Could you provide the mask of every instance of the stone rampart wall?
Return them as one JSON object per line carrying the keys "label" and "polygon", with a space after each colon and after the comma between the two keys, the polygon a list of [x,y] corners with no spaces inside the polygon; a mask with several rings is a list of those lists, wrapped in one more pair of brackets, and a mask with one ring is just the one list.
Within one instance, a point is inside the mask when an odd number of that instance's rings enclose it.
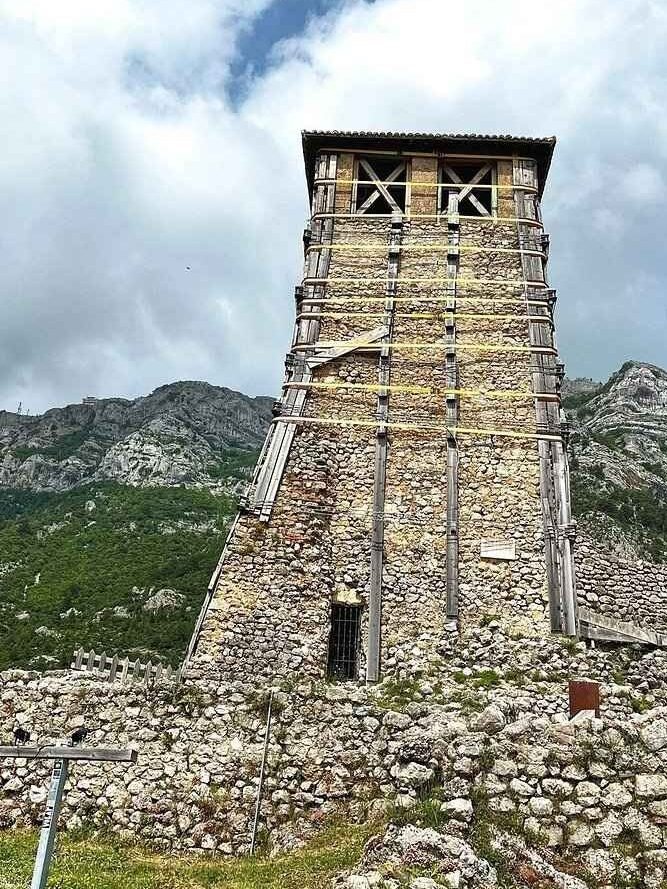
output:
{"label": "stone rampart wall", "polygon": [[[515,686],[502,685],[485,690],[490,670],[456,674],[453,685],[443,668],[420,681],[366,688],[355,684],[308,684],[276,693],[261,824],[277,842],[308,833],[331,814],[363,818],[395,805],[411,807],[423,796],[435,796],[453,820],[469,822],[482,790],[490,813],[511,814],[521,829],[541,832],[550,844],[586,849],[609,846],[630,832],[649,849],[663,847],[667,810],[667,708],[657,706],[642,715],[619,715],[620,690],[607,684],[602,721],[568,724],[566,685],[556,670],[574,669],[585,675],[607,676],[610,668],[603,653],[580,646],[573,656],[559,643],[516,641],[514,657],[499,627],[483,629],[470,652],[502,674],[512,668]],[[87,744],[137,747],[140,759],[133,765],[78,765],[73,767],[62,820],[70,829],[82,823],[108,828],[157,846],[236,853],[247,850],[262,752],[266,697],[248,687],[189,683],[174,692],[174,687],[124,686],[69,672],[44,676],[15,672],[0,676],[0,737],[9,737],[17,722],[30,730],[40,743],[66,736],[82,722],[90,729]],[[34,824],[43,810],[48,766],[20,761],[0,764],[0,825]],[[542,671],[517,667],[529,651],[543,662]],[[637,664],[637,682],[663,668]],[[496,662],[486,637],[505,640]]]}
{"label": "stone rampart wall", "polygon": [[638,560],[623,559],[605,551],[584,535],[578,535],[576,550],[577,587],[579,603],[603,614],[626,621],[631,621],[661,631],[667,631],[667,565]]}

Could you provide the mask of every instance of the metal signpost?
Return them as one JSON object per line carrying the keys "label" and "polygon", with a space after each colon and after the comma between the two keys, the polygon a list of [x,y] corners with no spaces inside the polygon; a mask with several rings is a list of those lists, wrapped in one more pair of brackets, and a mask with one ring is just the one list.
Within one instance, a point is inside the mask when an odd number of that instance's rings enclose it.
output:
{"label": "metal signpost", "polygon": [[66,745],[31,747],[19,746],[0,746],[0,758],[39,760],[53,759],[54,763],[44,817],[43,819],[30,889],[45,889],[56,837],[57,823],[70,761],[119,762],[133,763],[137,761],[137,751],[128,749],[82,748]]}

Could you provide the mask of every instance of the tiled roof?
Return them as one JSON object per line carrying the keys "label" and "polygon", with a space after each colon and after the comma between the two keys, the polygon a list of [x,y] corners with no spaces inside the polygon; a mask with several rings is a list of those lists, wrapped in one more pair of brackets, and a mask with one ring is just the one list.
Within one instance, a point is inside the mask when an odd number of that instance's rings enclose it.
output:
{"label": "tiled roof", "polygon": [[547,143],[556,144],[556,136],[543,137],[517,136],[506,134],[495,135],[470,133],[465,134],[455,133],[391,132],[363,131],[325,130],[302,130],[302,136],[304,141],[313,137],[327,136],[375,138],[380,139],[412,139],[437,140],[480,140]]}
{"label": "tiled roof", "polygon": [[554,136],[542,137],[480,134],[454,134],[321,130],[303,130],[302,137],[304,157],[309,190],[312,195],[315,157],[318,151],[342,149],[351,151],[382,150],[394,151],[398,153],[459,151],[463,153],[478,154],[490,153],[507,154],[511,145],[512,152],[532,156],[537,162],[540,193],[544,187],[556,141]]}

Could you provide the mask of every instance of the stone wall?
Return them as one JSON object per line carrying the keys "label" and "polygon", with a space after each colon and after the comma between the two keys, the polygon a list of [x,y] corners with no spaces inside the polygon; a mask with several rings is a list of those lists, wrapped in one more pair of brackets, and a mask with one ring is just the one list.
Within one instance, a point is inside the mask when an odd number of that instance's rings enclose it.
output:
{"label": "stone wall", "polygon": [[[582,643],[571,650],[556,640],[514,638],[493,622],[440,652],[443,661],[420,673],[408,664],[406,678],[367,688],[355,684],[302,683],[276,690],[261,825],[279,845],[307,835],[332,814],[364,819],[394,806],[409,807],[433,793],[452,819],[467,821],[482,795],[490,815],[511,813],[523,830],[543,832],[549,843],[580,849],[604,848],[631,831],[650,849],[662,845],[667,794],[667,712],[664,682],[665,657],[589,650]],[[68,736],[74,726],[87,725],[91,746],[134,746],[140,754],[134,765],[74,765],[62,817],[67,827],[96,824],[157,846],[236,853],[247,850],[262,752],[266,696],[247,684],[188,683],[180,688],[112,685],[90,676],[68,672],[40,675],[15,672],[0,676],[0,737],[9,738],[16,723],[29,729],[39,744]],[[49,769],[44,765],[20,762],[0,764],[0,825],[34,824],[42,812]],[[603,722],[567,723],[567,676],[598,677],[603,683]],[[633,713],[635,700],[652,709],[640,715]]]}
{"label": "stone wall", "polygon": [[592,539],[580,534],[577,539],[576,552],[577,576],[577,589],[579,603],[605,615],[625,621],[631,621],[661,631],[667,631],[667,565],[652,563],[648,561],[625,559],[604,551]]}
{"label": "stone wall", "polygon": [[[378,354],[360,350],[314,368],[314,386],[307,391],[303,418],[317,423],[298,425],[269,522],[262,521],[250,510],[240,515],[189,668],[190,677],[274,681],[294,676],[320,678],[325,676],[332,602],[361,605],[359,679],[365,676],[376,444]],[[501,612],[523,622],[527,632],[549,632],[547,581],[528,315],[514,201],[512,161],[498,161],[498,216],[492,221],[479,217],[460,217],[456,317],[459,416],[457,422],[458,475],[459,615],[462,629],[478,624],[485,614]],[[452,269],[447,221],[437,215],[437,157],[412,158],[412,204],[402,223],[396,301],[391,322],[389,420],[386,469],[381,625],[381,669],[389,674],[419,650],[424,665],[451,629],[447,621],[447,431],[445,331],[443,298]],[[338,157],[333,226],[326,283],[318,284],[317,295],[334,301],[323,305],[313,334],[319,343],[349,341],[384,323],[391,224],[389,216],[350,216],[354,159],[346,153]],[[329,234],[316,214],[305,268],[306,282]],[[498,541],[516,553],[508,558],[484,558],[481,548],[487,541]],[[540,281],[541,259],[533,256],[537,264],[529,277]]]}

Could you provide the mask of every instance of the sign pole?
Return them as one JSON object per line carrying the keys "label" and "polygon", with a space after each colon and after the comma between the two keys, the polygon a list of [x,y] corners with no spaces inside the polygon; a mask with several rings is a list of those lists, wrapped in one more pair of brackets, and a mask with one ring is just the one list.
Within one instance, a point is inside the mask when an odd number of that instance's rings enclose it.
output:
{"label": "sign pole", "polygon": [[54,850],[58,819],[70,762],[111,762],[136,763],[138,755],[135,749],[101,748],[88,748],[74,747],[71,743],[67,745],[43,745],[39,747],[30,747],[18,745],[8,746],[0,745],[0,758],[35,760],[53,760],[54,762],[44,817],[43,819],[30,889],[46,889],[48,874]]}
{"label": "sign pole", "polygon": [[44,817],[43,819],[30,889],[45,889],[52,857],[55,842],[58,818],[61,806],[64,788],[68,773],[68,760],[59,759],[54,762]]}

